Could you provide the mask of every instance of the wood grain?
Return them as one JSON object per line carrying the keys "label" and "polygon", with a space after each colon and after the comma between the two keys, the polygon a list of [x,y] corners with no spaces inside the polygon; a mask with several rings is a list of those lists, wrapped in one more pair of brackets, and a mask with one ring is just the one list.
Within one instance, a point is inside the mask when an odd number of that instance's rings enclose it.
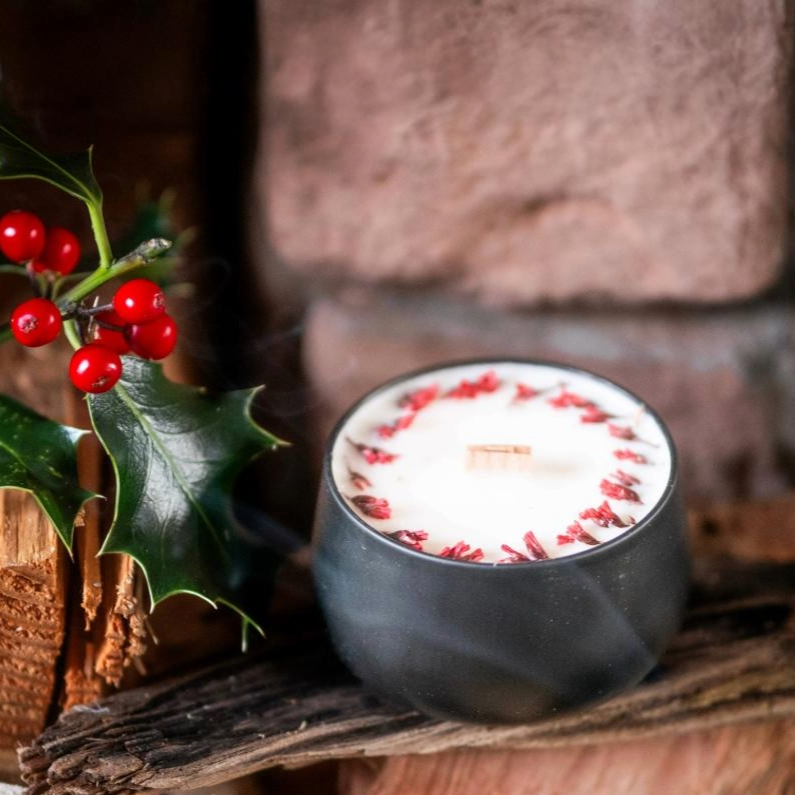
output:
{"label": "wood grain", "polygon": [[339,786],[342,795],[545,795],[564,793],[568,795],[674,795],[789,795],[795,786],[795,721],[775,721],[736,725],[705,731],[612,744],[598,744],[563,748],[524,750],[467,750],[428,755],[411,755],[375,760],[348,760],[340,767]]}
{"label": "wood grain", "polygon": [[652,678],[628,693],[587,711],[528,725],[503,727],[465,725],[433,720],[414,711],[394,707],[366,692],[343,669],[320,637],[281,647],[273,640],[266,653],[241,658],[178,680],[122,693],[65,715],[19,754],[29,793],[96,793],[207,786],[275,765],[298,766],[324,759],[435,753],[460,748],[566,748],[680,734],[739,722],[795,716],[795,565],[702,559],[697,564],[692,603],[684,626]]}
{"label": "wood grain", "polygon": [[55,664],[60,653],[65,631],[64,603],[65,579],[62,557],[54,531],[30,496],[20,492],[0,491],[0,517],[3,523],[0,538],[0,747],[13,747],[16,741],[33,737],[43,728],[55,686]]}
{"label": "wood grain", "polygon": [[[20,740],[28,740],[43,729],[56,687],[56,664],[60,654],[66,628],[66,575],[65,556],[52,526],[31,495],[17,490],[0,490],[0,651],[0,747],[11,748]],[[0,347],[0,378],[3,392],[24,401],[34,409],[51,417],[62,417],[71,398],[53,363],[59,355],[55,350],[26,351],[15,344]]]}

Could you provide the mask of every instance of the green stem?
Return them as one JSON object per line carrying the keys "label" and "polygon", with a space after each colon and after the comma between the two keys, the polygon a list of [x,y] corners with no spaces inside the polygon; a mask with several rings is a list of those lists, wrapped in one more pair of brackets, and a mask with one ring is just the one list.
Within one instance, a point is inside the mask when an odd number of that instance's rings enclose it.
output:
{"label": "green stem", "polygon": [[69,320],[64,323],[64,331],[65,335],[72,347],[77,351],[82,345],[80,338],[73,321]]}
{"label": "green stem", "polygon": [[160,238],[156,238],[142,244],[133,251],[105,268],[101,265],[84,279],[64,294],[58,302],[62,305],[78,302],[96,290],[106,282],[152,262],[160,256],[172,246],[171,242]]}
{"label": "green stem", "polygon": [[110,269],[113,261],[113,257],[109,239],[102,211],[102,200],[97,201],[86,202],[98,251],[100,263],[99,270],[104,271]]}

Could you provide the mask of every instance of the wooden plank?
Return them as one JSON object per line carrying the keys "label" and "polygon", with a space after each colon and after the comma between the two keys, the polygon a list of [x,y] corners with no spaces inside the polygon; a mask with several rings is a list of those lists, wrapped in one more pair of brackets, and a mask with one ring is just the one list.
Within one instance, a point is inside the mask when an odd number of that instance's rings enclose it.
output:
{"label": "wooden plank", "polygon": [[795,716],[795,565],[703,559],[698,562],[692,604],[685,625],[652,678],[630,692],[592,709],[528,725],[503,727],[472,726],[434,720],[413,711],[392,706],[362,690],[317,636],[296,646],[271,644],[266,654],[252,655],[170,682],[117,694],[87,708],[68,712],[19,755],[30,795],[79,791],[83,794],[208,786],[275,765],[299,766],[323,759],[434,753],[459,748],[543,748],[570,747],[670,735],[745,721]]}
{"label": "wooden plank", "polygon": [[613,743],[549,749],[515,750],[465,750],[426,755],[395,756],[377,760],[348,760],[340,765],[339,792],[343,795],[530,795],[592,795],[597,792],[612,795],[671,795],[675,793],[706,795],[768,795],[790,793],[795,785],[795,721],[767,721],[751,724],[744,723],[680,735]]}
{"label": "wooden plank", "polygon": [[[28,740],[40,732],[51,709],[56,686],[56,664],[62,648],[66,626],[66,555],[51,525],[30,495],[17,490],[0,490],[0,674],[0,748],[13,748],[19,740]],[[71,397],[55,363],[62,352],[54,348],[29,351],[15,345],[0,346],[0,390],[50,417],[63,417]]]}

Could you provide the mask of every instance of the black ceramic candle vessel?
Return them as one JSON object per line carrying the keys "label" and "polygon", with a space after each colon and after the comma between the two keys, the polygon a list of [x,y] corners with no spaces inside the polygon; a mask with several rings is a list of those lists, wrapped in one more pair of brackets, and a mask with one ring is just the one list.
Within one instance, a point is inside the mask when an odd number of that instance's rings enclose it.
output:
{"label": "black ceramic candle vessel", "polygon": [[525,722],[602,700],[633,686],[649,673],[682,620],[689,572],[685,521],[673,443],[659,418],[626,390],[584,371],[536,362],[496,361],[443,366],[397,379],[366,396],[343,418],[332,435],[325,460],[314,537],[314,569],[319,598],[337,651],[356,675],[379,692],[436,717],[489,723]]}

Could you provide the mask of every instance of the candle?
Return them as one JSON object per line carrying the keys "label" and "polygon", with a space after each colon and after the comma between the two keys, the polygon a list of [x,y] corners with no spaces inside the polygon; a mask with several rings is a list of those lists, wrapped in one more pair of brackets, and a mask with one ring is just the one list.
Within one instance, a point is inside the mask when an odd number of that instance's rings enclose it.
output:
{"label": "candle", "polygon": [[577,554],[617,538],[654,510],[671,479],[672,460],[670,442],[659,421],[640,400],[614,384],[580,371],[542,363],[501,362],[450,366],[408,378],[374,394],[358,406],[342,425],[332,449],[331,466],[335,485],[353,511],[372,528],[416,550],[475,563],[508,564]]}
{"label": "candle", "polygon": [[313,536],[313,569],[318,596],[334,645],[345,663],[372,689],[439,718],[508,724],[535,719],[602,700],[641,681],[653,667],[678,626],[686,603],[689,567],[685,516],[672,441],[659,418],[631,393],[593,374],[558,365],[528,361],[499,361],[445,365],[398,379],[365,396],[337,425],[327,446]]}

